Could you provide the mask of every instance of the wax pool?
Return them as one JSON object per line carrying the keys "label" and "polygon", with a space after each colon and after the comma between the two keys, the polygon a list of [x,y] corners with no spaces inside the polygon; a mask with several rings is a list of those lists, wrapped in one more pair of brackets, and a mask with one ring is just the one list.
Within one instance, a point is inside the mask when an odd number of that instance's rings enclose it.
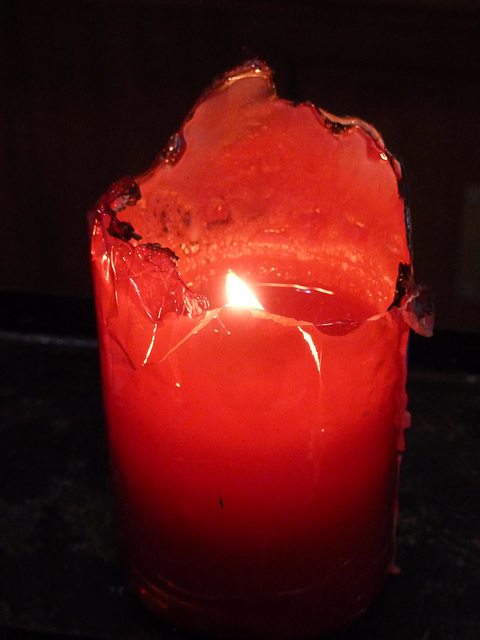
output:
{"label": "wax pool", "polygon": [[[405,356],[409,323],[421,328],[422,319],[412,313],[413,286],[398,166],[372,128],[358,121],[336,122],[310,105],[295,107],[276,98],[267,67],[253,62],[229,74],[204,96],[155,168],[135,181],[121,180],[101,199],[92,215],[92,254],[105,399],[114,477],[121,554],[129,584],[150,609],[172,624],[206,634],[250,638],[301,638],[346,624],[362,612],[382,588],[393,562],[398,465],[406,425]],[[265,309],[225,307],[224,281],[229,268],[244,277]]]}

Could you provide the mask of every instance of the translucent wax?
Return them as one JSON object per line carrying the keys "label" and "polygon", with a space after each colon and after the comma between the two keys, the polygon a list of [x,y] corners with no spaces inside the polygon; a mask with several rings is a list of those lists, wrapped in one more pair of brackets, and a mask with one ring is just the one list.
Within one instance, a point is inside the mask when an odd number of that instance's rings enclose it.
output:
{"label": "translucent wax", "polygon": [[[412,278],[399,164],[387,152],[377,131],[360,121],[336,119],[310,105],[294,106],[276,97],[268,68],[254,61],[230,73],[205,94],[153,169],[135,181],[126,179],[113,186],[92,211],[92,255],[106,411],[108,421],[121,555],[129,585],[151,610],[174,626],[207,634],[243,638],[303,638],[344,625],[363,612],[381,590],[394,561],[397,482],[404,427],[408,426],[405,360],[409,323],[428,334],[424,319],[411,311],[416,292]],[[225,307],[223,284],[229,268],[248,281],[265,310]]]}

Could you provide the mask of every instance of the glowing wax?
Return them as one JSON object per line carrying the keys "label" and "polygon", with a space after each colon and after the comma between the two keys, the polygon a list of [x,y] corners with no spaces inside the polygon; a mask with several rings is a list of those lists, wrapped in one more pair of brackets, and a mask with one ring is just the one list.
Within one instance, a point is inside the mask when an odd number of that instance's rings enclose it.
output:
{"label": "glowing wax", "polygon": [[[393,564],[397,483],[404,428],[408,425],[405,358],[409,324],[428,334],[427,317],[411,310],[416,293],[412,278],[399,165],[386,150],[376,130],[360,121],[335,119],[309,105],[294,106],[276,97],[268,68],[256,61],[232,72],[205,94],[155,167],[134,182],[126,178],[112,187],[92,213],[92,255],[103,375],[122,558],[131,587],[152,611],[177,626],[207,634],[249,638],[300,638],[344,625],[364,611],[381,589]],[[224,280],[231,269],[247,282],[264,309],[227,306]]]}

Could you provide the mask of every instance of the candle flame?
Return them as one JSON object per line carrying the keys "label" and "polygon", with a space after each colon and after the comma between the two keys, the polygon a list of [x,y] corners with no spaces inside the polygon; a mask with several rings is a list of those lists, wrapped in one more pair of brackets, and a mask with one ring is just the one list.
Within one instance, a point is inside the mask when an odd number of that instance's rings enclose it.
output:
{"label": "candle flame", "polygon": [[228,303],[224,306],[231,307],[242,307],[260,309],[264,309],[261,304],[243,281],[234,273],[230,271],[227,274],[226,283],[226,287]]}

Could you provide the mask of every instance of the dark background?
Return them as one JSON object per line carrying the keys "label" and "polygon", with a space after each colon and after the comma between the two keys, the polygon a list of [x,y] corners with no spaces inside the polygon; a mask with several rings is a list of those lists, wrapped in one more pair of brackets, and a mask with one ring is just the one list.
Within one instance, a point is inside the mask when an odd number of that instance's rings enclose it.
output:
{"label": "dark background", "polygon": [[279,95],[297,100],[310,99],[335,114],[353,114],[374,123],[383,134],[390,150],[404,161],[410,186],[416,280],[430,284],[437,296],[437,331],[432,339],[411,335],[408,389],[413,420],[402,465],[397,561],[403,572],[391,579],[382,595],[363,617],[328,640],[480,640],[480,629],[480,159],[480,3],[475,0],[296,0],[193,1],[155,0],[0,0],[0,481],[0,640],[196,640],[155,620],[128,594],[117,562],[90,274],[86,211],[116,178],[145,171],[211,80],[253,54],[265,59],[275,69]]}
{"label": "dark background", "polygon": [[309,99],[332,113],[356,115],[371,122],[381,131],[390,150],[404,162],[410,187],[413,218],[414,257],[417,281],[430,284],[437,296],[437,328],[475,330],[480,328],[480,142],[480,4],[472,0],[359,2],[299,0],[295,3],[281,0],[238,1],[98,0],[6,1],[0,10],[2,56],[0,102],[0,185],[2,258],[0,264],[0,289],[90,295],[91,291],[85,212],[113,181],[125,174],[143,173],[181,123],[198,96],[213,78],[254,54],[274,67],[279,94],[294,100]]}

